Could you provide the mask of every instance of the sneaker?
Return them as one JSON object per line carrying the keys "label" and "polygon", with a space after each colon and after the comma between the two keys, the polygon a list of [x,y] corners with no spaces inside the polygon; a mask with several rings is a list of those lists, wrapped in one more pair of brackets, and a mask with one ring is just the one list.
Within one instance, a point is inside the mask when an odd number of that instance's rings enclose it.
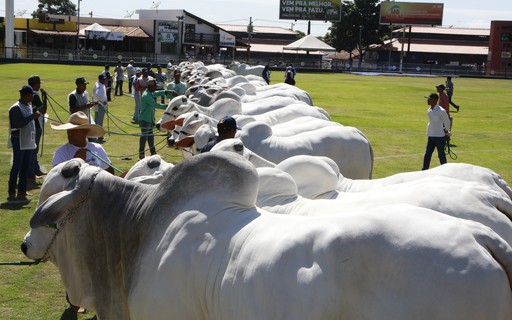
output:
{"label": "sneaker", "polygon": [[48,174],[46,173],[48,172],[44,172],[40,170],[38,171],[34,174],[37,174],[35,175],[41,177]]}
{"label": "sneaker", "polygon": [[457,105],[455,107],[458,113],[460,107],[461,106]]}

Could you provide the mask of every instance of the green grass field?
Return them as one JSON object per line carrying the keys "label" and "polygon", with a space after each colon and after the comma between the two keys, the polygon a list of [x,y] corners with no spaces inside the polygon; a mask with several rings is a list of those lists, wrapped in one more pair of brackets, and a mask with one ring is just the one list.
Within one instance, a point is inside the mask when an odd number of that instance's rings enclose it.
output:
{"label": "green grass field", "polygon": [[[379,178],[402,172],[420,170],[426,141],[427,108],[425,95],[436,90],[434,86],[445,81],[442,77],[367,76],[343,74],[302,74],[298,69],[297,86],[311,94],[315,105],[324,108],[336,122],[361,129],[372,143],[375,155],[374,178]],[[461,106],[460,113],[453,113],[454,120],[452,141],[457,158],[448,162],[462,162],[487,167],[497,172],[508,182],[512,184],[512,173],[510,169],[512,162],[512,81],[505,80],[454,78],[455,90],[454,100]],[[4,203],[7,196],[7,183],[11,159],[11,150],[6,148],[8,125],[8,109],[19,97],[18,91],[31,74],[39,74],[44,82],[42,86],[50,95],[51,104],[48,110],[51,119],[67,120],[67,94],[75,88],[74,79],[82,75],[91,82],[88,87],[89,94],[102,67],[34,64],[3,64],[0,79],[0,102],[4,109],[0,122],[1,130],[6,134],[0,149],[1,161],[5,164],[0,170],[4,182],[0,186],[0,262],[26,260],[20,250],[21,241],[29,228],[28,223],[37,203],[41,181],[30,190],[34,195],[30,203],[18,206]],[[30,267],[22,266],[0,266],[0,319],[77,319],[66,312],[65,292],[56,267],[49,263]],[[108,108],[115,119],[109,120],[109,130],[128,134],[106,136],[107,142],[103,145],[116,167],[124,171],[128,169],[137,161],[138,137],[129,135],[139,133],[138,128],[130,124],[134,102],[127,93],[125,82],[125,95],[114,99]],[[43,152],[40,161],[46,171],[50,170],[53,151],[67,141],[65,133],[53,131],[48,124],[45,129]],[[156,137],[158,153],[167,161],[175,163],[181,161],[181,153],[166,147],[163,137]],[[282,71],[274,71],[271,78],[274,84],[283,80]],[[94,314],[79,315],[78,319],[90,319]],[[439,165],[434,152],[431,167]],[[128,157],[133,160],[121,160]],[[158,118],[162,111],[157,111]]]}

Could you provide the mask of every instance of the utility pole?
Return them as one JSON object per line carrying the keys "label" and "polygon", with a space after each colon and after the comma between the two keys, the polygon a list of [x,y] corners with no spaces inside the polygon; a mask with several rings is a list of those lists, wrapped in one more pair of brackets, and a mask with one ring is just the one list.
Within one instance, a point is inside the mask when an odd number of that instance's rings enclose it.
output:
{"label": "utility pole", "polygon": [[178,22],[178,63],[179,64],[181,59],[181,55],[183,39],[183,28],[184,16],[177,16]]}
{"label": "utility pole", "polygon": [[83,0],[78,0],[77,20],[77,24],[76,39],[76,50],[78,56],[79,50],[79,40],[80,22],[80,2]]}
{"label": "utility pole", "polygon": [[253,32],[252,17],[250,17],[249,25],[247,27],[248,39],[248,43],[249,47],[247,53],[247,61],[249,64],[250,58],[250,50],[251,36]]}

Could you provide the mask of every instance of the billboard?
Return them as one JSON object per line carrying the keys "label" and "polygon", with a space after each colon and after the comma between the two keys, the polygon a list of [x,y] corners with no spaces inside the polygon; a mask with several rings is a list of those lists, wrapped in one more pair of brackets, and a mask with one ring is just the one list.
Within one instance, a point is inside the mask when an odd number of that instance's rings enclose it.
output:
{"label": "billboard", "polygon": [[160,21],[158,24],[157,41],[163,43],[177,43],[179,33],[178,22],[166,22]]}
{"label": "billboard", "polygon": [[280,0],[280,8],[279,19],[300,20],[338,21],[341,21],[341,0],[319,0],[315,1],[297,0]]}
{"label": "billboard", "polygon": [[222,30],[219,30],[219,46],[228,47],[235,47],[236,45],[236,37]]}
{"label": "billboard", "polygon": [[423,3],[401,2],[388,2],[380,2],[380,24],[414,25],[442,25],[443,13],[443,3]]}

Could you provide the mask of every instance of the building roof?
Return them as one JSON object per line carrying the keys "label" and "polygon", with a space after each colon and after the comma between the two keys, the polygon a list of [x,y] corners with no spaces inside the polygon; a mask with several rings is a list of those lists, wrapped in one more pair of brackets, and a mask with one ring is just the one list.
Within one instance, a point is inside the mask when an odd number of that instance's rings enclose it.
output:
{"label": "building roof", "polygon": [[[458,45],[436,44],[412,43],[410,45],[410,52],[416,52],[437,54],[450,54],[479,55],[488,55],[488,46],[472,46]],[[402,51],[402,43],[397,39],[393,39],[391,42],[387,41],[382,46],[378,45],[373,46],[373,48],[384,50],[389,50],[389,46],[391,45],[393,51]],[[404,42],[403,48],[404,52],[408,50],[408,46],[407,42]]]}
{"label": "building roof", "polygon": [[[264,26],[259,26],[253,25],[253,33],[268,33],[273,34],[292,35],[296,35],[296,32],[292,30],[280,27]],[[218,24],[216,25],[220,27],[228,32],[234,32],[247,33],[247,25],[222,24]]]}
{"label": "building roof", "polygon": [[[152,37],[141,28],[142,27],[136,26],[127,26],[107,25],[100,25],[111,32],[119,32],[123,33],[125,37],[147,38],[151,38]],[[83,24],[81,23],[79,27],[81,31],[82,30],[86,29],[88,27],[92,25],[90,24]]]}
{"label": "building roof", "polygon": [[76,32],[68,31],[60,31],[48,30],[34,29],[30,29],[30,31],[37,34],[46,35],[51,35],[70,36],[76,36]]}
{"label": "building roof", "polygon": [[[291,54],[295,52],[291,51],[287,51],[283,50],[284,45],[282,44],[267,44],[251,43],[250,46],[251,46],[250,51],[252,52],[273,53],[282,53]],[[310,54],[324,54],[324,52],[316,51],[309,51]],[[241,50],[245,51],[247,49],[245,48],[241,48],[237,50]]]}
{"label": "building roof", "polygon": [[[432,34],[455,35],[463,35],[484,36],[490,36],[490,29],[462,28],[438,27],[416,26],[412,26],[411,33],[423,33]],[[408,27],[406,27],[406,32],[408,32]],[[395,30],[395,32],[402,29],[403,28],[399,28],[401,29]]]}

